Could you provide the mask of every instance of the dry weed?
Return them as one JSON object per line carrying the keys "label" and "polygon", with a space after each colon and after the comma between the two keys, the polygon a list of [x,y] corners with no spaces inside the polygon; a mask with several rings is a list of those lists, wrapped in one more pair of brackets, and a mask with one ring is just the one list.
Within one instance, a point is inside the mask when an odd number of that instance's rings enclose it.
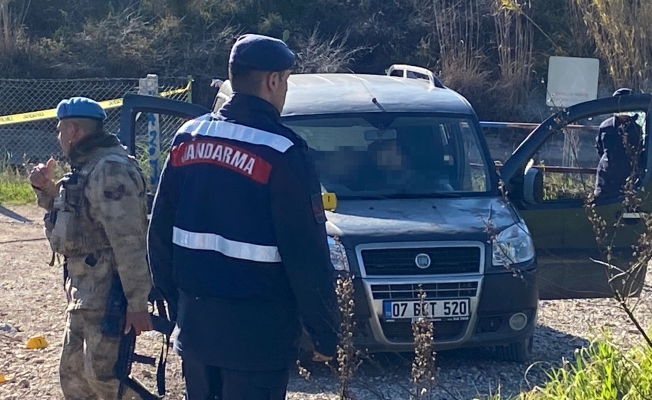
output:
{"label": "dry weed", "polygon": [[516,6],[505,0],[495,0],[493,16],[496,33],[496,39],[498,46],[500,76],[494,89],[498,91],[502,101],[501,107],[512,109],[516,108],[525,101],[530,89],[532,70],[534,64],[533,43],[533,27],[527,14],[525,6]]}
{"label": "dry weed", "polygon": [[652,87],[652,43],[650,39],[652,35],[652,2],[648,1],[614,0],[574,0],[572,9],[574,17],[583,21],[591,36],[610,76],[616,86],[628,86],[640,91],[650,91]]}
{"label": "dry weed", "polygon": [[452,88],[470,98],[478,98],[489,86],[488,78],[490,73],[483,65],[486,60],[486,55],[482,52],[481,35],[481,23],[482,13],[479,0],[471,0],[464,2],[453,0],[432,1],[432,9],[434,16],[437,37],[439,42],[440,54],[438,69],[444,84]]}
{"label": "dry weed", "polygon": [[412,324],[415,347],[415,356],[412,365],[412,377],[415,388],[415,398],[421,400],[431,398],[434,385],[435,385],[435,351],[433,350],[434,340],[434,328],[432,320],[430,319],[426,300],[427,294],[419,284],[419,296],[421,314]]}
{"label": "dry weed", "polygon": [[[593,192],[588,195],[585,204],[585,210],[592,226],[596,241],[601,251],[603,260],[592,260],[604,268],[606,274],[609,278],[609,284],[613,297],[639,332],[650,348],[652,348],[652,340],[645,329],[635,315],[635,311],[641,298],[631,297],[635,292],[635,286],[639,286],[642,273],[652,259],[652,242],[650,238],[652,231],[652,214],[642,213],[641,209],[646,195],[643,188],[638,187],[638,181],[640,170],[639,162],[643,149],[641,145],[631,145],[625,127],[621,124],[620,132],[627,155],[630,159],[631,173],[622,187],[622,212],[613,220],[607,218],[599,212]],[[640,213],[643,232],[639,235],[637,243],[632,248],[634,260],[627,265],[623,265],[614,252],[619,231],[625,224],[624,217],[624,212],[635,213]]]}

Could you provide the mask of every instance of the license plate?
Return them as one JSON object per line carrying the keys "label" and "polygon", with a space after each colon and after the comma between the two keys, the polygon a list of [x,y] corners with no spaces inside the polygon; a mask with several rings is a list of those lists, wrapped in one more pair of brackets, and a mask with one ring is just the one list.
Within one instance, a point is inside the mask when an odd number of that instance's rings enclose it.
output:
{"label": "license plate", "polygon": [[[439,320],[468,320],[470,313],[470,299],[439,299],[437,300],[428,300],[424,302],[424,307],[427,312],[428,319]],[[413,319],[418,318],[424,315],[420,301],[392,301],[386,300],[383,303],[384,320],[391,321],[401,319]]]}

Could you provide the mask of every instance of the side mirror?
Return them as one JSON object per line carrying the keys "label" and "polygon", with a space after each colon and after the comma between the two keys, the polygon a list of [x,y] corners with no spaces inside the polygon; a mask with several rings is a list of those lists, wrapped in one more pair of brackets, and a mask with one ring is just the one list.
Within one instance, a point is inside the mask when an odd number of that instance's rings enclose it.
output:
{"label": "side mirror", "polygon": [[533,204],[539,204],[543,202],[543,173],[538,169],[533,167],[529,167],[526,171],[524,175],[523,190],[523,199],[526,203]]}

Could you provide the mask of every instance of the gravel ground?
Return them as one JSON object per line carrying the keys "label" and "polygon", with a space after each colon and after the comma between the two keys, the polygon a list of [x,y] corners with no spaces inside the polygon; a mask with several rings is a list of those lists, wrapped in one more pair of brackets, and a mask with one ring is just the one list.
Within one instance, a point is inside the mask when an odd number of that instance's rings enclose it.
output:
{"label": "gravel ground", "polygon": [[[7,382],[0,384],[0,399],[61,399],[57,371],[64,317],[65,297],[61,287],[61,272],[59,268],[47,266],[50,259],[49,247],[42,237],[42,213],[33,206],[22,206],[9,209],[0,208],[0,257],[5,260],[0,272],[0,374],[5,375]],[[534,345],[535,362],[533,367],[495,361],[487,349],[470,349],[437,353],[437,386],[433,398],[438,400],[483,398],[492,393],[501,393],[510,396],[545,382],[545,369],[573,356],[575,349],[586,345],[598,327],[608,327],[618,343],[628,346],[640,341],[634,327],[610,299],[589,300],[542,301],[540,305],[539,322]],[[375,355],[358,370],[352,391],[356,399],[408,399],[407,391],[410,386],[410,354]],[[312,373],[309,382],[295,373],[291,380],[288,399],[334,399],[337,382],[332,372],[324,366],[304,365]],[[178,356],[171,353],[167,371],[168,399],[181,399],[183,387]],[[159,334],[150,332],[138,338],[137,352],[157,357],[161,344]],[[155,370],[151,366],[135,365],[134,375],[151,388],[155,388]],[[650,293],[646,289],[636,313],[646,327],[650,323],[652,312],[649,301]],[[29,350],[24,347],[27,338],[42,334],[50,344],[43,350]]]}

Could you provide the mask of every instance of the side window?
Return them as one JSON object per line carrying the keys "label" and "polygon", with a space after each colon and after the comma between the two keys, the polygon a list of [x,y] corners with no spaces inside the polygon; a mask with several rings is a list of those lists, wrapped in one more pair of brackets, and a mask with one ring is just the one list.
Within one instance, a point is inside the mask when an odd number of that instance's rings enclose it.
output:
{"label": "side window", "polygon": [[[556,132],[539,150],[532,159],[531,166],[537,168],[543,175],[543,202],[574,200],[584,200],[596,190],[596,177],[598,177],[597,193],[602,197],[617,196],[628,176],[641,172],[644,167],[642,148],[645,125],[645,112],[614,114],[606,114],[578,121]],[[632,165],[636,170],[632,173]],[[601,124],[605,125],[601,130]]]}
{"label": "side window", "polygon": [[465,187],[472,187],[474,191],[486,191],[487,173],[487,167],[485,164],[483,155],[480,152],[480,148],[477,137],[467,122],[460,123],[461,135],[463,142],[464,158],[466,161],[464,177],[465,181]]}
{"label": "side window", "polygon": [[440,167],[440,179],[449,183],[454,187],[458,187],[462,188],[466,187],[461,174],[459,162],[462,158],[460,154],[456,151],[456,147],[460,145],[455,139],[455,130],[457,122],[450,122],[448,123],[442,123],[435,126],[434,133],[434,139],[437,144],[438,151],[435,157],[441,158],[438,163]]}

